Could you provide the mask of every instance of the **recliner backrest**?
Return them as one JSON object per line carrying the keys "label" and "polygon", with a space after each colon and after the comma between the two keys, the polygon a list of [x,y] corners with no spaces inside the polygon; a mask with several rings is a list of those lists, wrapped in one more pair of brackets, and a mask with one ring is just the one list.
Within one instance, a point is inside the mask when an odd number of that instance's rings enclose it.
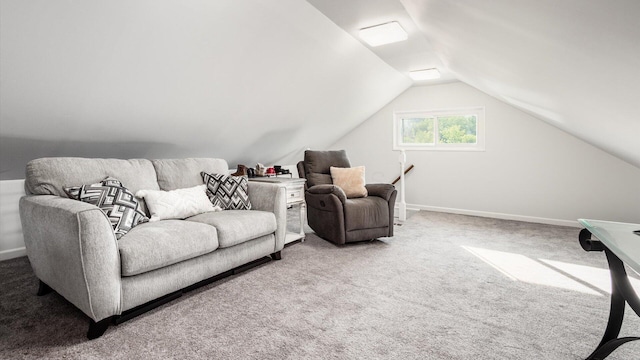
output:
{"label": "recliner backrest", "polygon": [[330,166],[347,168],[351,167],[350,163],[345,150],[322,151],[306,150],[304,156],[304,164],[305,176],[307,180],[307,186],[310,187],[322,184],[333,184],[330,172]]}

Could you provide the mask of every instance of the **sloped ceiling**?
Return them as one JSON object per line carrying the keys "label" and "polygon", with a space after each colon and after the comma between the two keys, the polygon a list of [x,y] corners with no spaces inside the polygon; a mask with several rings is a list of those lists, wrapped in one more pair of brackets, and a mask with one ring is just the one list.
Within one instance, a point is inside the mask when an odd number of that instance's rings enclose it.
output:
{"label": "sloped ceiling", "polygon": [[[524,1],[502,0],[485,1],[467,0],[400,0],[446,67],[461,80],[491,95],[523,110],[640,168],[640,24],[640,0],[599,1],[595,0],[548,0]],[[540,139],[541,147],[545,139]]]}
{"label": "sloped ceiling", "polygon": [[[444,75],[442,81],[460,80],[552,124],[640,168],[640,124],[638,104],[640,97],[640,25],[640,2],[633,0],[602,1],[590,0],[483,1],[467,0],[281,0],[268,2],[257,0],[124,1],[4,0],[0,2],[0,180],[22,178],[26,161],[39,156],[140,157],[150,158],[200,156],[225,157],[232,167],[239,163],[296,163],[305,148],[325,148],[412,85],[406,74],[410,69],[437,66]],[[410,41],[369,49],[356,38],[358,28],[398,19],[410,34]]]}
{"label": "sloped ceiling", "polygon": [[[418,85],[428,85],[457,81],[456,76],[447,69],[439,58],[428,41],[413,21],[401,3],[397,0],[306,0],[357,40],[398,71],[408,76],[411,70],[438,68],[442,76],[438,79],[419,81],[414,84]],[[389,22],[398,22],[408,35],[407,40],[375,47],[370,46],[360,38],[359,33],[360,29]]]}
{"label": "sloped ceiling", "polygon": [[397,20],[410,35],[407,41],[370,49],[401,73],[421,68],[438,67],[443,75],[442,81],[460,80],[596,146],[640,168],[640,113],[638,103],[640,99],[640,0],[601,1],[595,0],[496,0],[488,1],[466,0],[308,0],[345,31],[357,37],[360,28]]}
{"label": "sloped ceiling", "polygon": [[411,85],[410,80],[387,64],[305,1],[215,0],[185,1],[163,0],[64,1],[58,0],[3,0],[0,4],[0,179],[23,178],[25,161],[39,156],[71,156],[141,158],[204,156],[226,158],[230,164],[293,163],[301,158],[304,148],[324,148],[366,119]]}

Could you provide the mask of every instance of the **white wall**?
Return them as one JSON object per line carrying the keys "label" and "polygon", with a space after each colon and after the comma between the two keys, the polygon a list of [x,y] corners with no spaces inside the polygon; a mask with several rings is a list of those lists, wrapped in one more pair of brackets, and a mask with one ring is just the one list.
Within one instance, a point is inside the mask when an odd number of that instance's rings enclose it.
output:
{"label": "white wall", "polygon": [[0,261],[16,257],[22,256],[26,255],[18,209],[18,202],[20,197],[24,195],[24,180],[9,180],[5,181],[0,181]]}
{"label": "white wall", "polygon": [[437,152],[415,151],[407,152],[408,164],[415,164],[415,169],[406,176],[406,201],[411,206],[428,209],[560,224],[573,225],[578,217],[640,223],[640,169],[625,162],[534,117],[461,82],[448,84],[410,88],[358,127],[330,147],[334,149],[346,149],[354,166],[364,164],[367,170],[367,182],[389,182],[399,175],[398,152],[392,151],[392,127],[393,111],[437,109],[476,106],[484,106],[486,113],[486,152]]}

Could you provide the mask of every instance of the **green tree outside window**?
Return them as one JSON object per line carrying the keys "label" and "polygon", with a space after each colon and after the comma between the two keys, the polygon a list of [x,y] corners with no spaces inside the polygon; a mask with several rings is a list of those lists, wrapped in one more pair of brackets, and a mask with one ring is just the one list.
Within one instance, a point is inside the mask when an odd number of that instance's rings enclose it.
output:
{"label": "green tree outside window", "polygon": [[408,144],[433,144],[435,140],[434,122],[434,118],[406,118],[402,120],[402,133],[403,143]]}
{"label": "green tree outside window", "polygon": [[455,144],[463,144],[476,143],[476,133],[477,125],[476,116],[472,115],[465,116],[450,116],[438,117],[438,124],[439,136],[438,140],[440,143]]}

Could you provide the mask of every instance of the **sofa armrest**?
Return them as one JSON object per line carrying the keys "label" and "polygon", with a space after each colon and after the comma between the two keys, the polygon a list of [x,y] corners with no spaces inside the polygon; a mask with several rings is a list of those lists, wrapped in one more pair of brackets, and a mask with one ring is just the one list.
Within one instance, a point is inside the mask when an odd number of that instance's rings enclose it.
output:
{"label": "sofa armrest", "polygon": [[376,196],[385,199],[388,203],[393,193],[396,190],[393,184],[386,184],[380,183],[382,184],[366,184],[365,186],[367,190],[369,196]]}
{"label": "sofa armrest", "polygon": [[284,184],[276,183],[258,182],[250,181],[248,187],[248,194],[253,210],[257,210],[268,211],[274,213],[276,218],[277,228],[275,233],[276,241],[274,252],[278,252],[284,248],[286,232],[286,213],[287,209],[286,202],[286,189]]}
{"label": "sofa armrest", "polygon": [[345,193],[339,186],[327,184],[323,184],[321,185],[316,185],[309,188],[307,190],[308,193],[316,195],[329,194],[335,195],[340,201],[343,205],[345,203],[347,198]]}
{"label": "sofa armrest", "polygon": [[77,307],[96,322],[121,313],[121,279],[120,262],[117,241],[109,220],[103,211],[93,205],[79,201],[51,195],[22,196],[19,204],[20,214],[25,243],[29,260],[37,277]]}

